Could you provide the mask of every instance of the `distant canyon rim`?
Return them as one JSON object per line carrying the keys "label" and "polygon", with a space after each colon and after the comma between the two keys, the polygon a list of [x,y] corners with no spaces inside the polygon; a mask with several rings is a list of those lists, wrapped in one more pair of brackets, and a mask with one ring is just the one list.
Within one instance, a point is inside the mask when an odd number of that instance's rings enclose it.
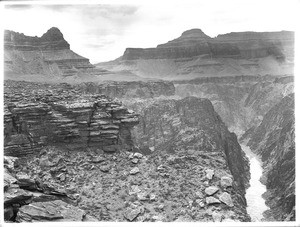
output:
{"label": "distant canyon rim", "polygon": [[[4,217],[6,222],[82,221],[92,222],[107,221],[154,222],[158,221],[217,222],[284,221],[295,221],[295,127],[294,104],[294,32],[289,31],[271,32],[234,32],[211,38],[200,29],[185,30],[180,37],[154,48],[127,48],[122,56],[112,61],[93,64],[86,58],[75,53],[58,28],[52,27],[42,37],[32,37],[13,31],[5,31],[4,41]],[[253,162],[246,156],[245,147],[253,152],[260,162],[263,174],[253,184]],[[252,187],[265,187],[266,191],[249,202],[246,193]],[[255,200],[267,207],[254,217],[248,211]]]}

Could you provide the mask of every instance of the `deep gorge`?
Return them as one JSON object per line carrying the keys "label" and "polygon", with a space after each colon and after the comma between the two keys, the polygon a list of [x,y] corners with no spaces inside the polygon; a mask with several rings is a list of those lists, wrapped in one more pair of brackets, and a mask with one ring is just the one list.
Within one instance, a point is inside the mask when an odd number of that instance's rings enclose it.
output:
{"label": "deep gorge", "polygon": [[[269,192],[264,196],[270,209],[264,216],[264,220],[293,220],[293,183],[294,169],[290,170],[284,181],[279,184],[270,178],[277,167],[264,156],[264,148],[256,143],[265,143],[268,148],[270,139],[260,142],[255,137],[259,132],[262,138],[266,125],[274,125],[273,119],[278,121],[277,115],[284,117],[281,134],[269,127],[272,140],[280,135],[280,146],[289,150],[283,155],[273,155],[272,160],[285,163],[292,153],[291,147],[285,148],[285,140],[293,141],[293,134],[287,137],[287,132],[291,132],[293,116],[293,105],[290,97],[281,98],[293,91],[293,82],[288,78],[267,78],[256,81],[243,81],[239,83],[233,83],[230,77],[227,81],[193,84],[173,84],[169,82],[143,83],[124,83],[104,86],[93,84],[70,85],[64,84],[53,85],[6,81],[6,91],[7,111],[5,115],[6,144],[5,155],[18,157],[12,175],[15,171],[23,173],[15,176],[20,188],[18,193],[28,193],[18,199],[6,202],[6,211],[9,219],[22,222],[26,220],[34,221],[34,209],[26,215],[27,205],[45,200],[36,198],[37,191],[47,197],[47,201],[57,201],[61,197],[82,210],[81,220],[115,220],[173,221],[177,219],[188,221],[194,220],[205,221],[251,221],[247,211],[246,191],[249,186],[249,162],[238,141],[245,141],[257,155],[262,155],[265,183]],[[59,125],[60,131],[45,132],[45,136],[38,137],[34,130],[40,131],[38,122],[33,122],[28,126],[28,113],[34,113],[45,124],[50,131]],[[276,188],[283,185],[287,185],[286,191],[279,195],[283,199],[287,192],[290,200],[280,200],[277,205]],[[31,203],[18,209],[18,213],[10,208],[14,203],[25,199]],[[281,106],[291,105],[291,109],[281,108],[285,112],[278,112],[276,107],[262,105],[271,101]],[[170,204],[163,208],[163,215],[146,215],[157,213],[155,206],[162,204]],[[19,102],[15,94],[18,89],[23,103],[13,106],[10,102]],[[206,195],[205,188],[219,188],[212,196]],[[86,134],[84,126],[90,128],[93,121],[95,133]],[[128,185],[129,198],[117,185]],[[193,210],[183,214],[179,212],[186,206]],[[106,98],[105,93],[109,94],[111,98],[118,98],[117,102]],[[234,183],[227,185],[224,179],[232,179]],[[100,106],[100,112],[95,114],[95,105]],[[125,207],[119,205],[121,199],[125,199]],[[227,129],[236,130],[239,138]],[[56,218],[61,219],[73,218],[66,215]],[[45,96],[44,91],[50,89],[52,93]],[[90,181],[81,178],[88,173]],[[129,211],[123,216],[120,209]],[[196,213],[197,208],[203,209],[202,213]],[[86,117],[98,116],[92,121]],[[116,177],[117,181],[110,179],[111,174]],[[92,194],[99,190],[103,195]],[[28,90],[35,92],[25,96]],[[7,193],[11,193],[8,182]],[[179,198],[190,198],[187,202]],[[63,170],[55,172],[54,167]],[[110,204],[110,208],[100,204]],[[281,201],[285,201],[283,210]],[[82,98],[83,92],[87,98]],[[56,123],[51,127],[51,121]],[[102,187],[110,185],[109,189]],[[200,187],[200,192],[194,189]],[[100,136],[103,132],[106,137]],[[32,104],[37,102],[45,104]],[[100,208],[100,213],[95,215]],[[222,200],[225,194],[226,200]],[[189,94],[183,93],[188,90]]]}

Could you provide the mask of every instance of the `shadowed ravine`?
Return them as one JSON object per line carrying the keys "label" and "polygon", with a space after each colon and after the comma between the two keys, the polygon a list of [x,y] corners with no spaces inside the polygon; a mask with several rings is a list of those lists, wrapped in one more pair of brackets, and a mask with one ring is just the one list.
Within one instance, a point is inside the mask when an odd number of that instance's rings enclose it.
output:
{"label": "shadowed ravine", "polygon": [[264,215],[263,217],[263,212],[269,209],[265,203],[265,201],[262,196],[263,193],[266,192],[266,186],[261,183],[260,181],[263,171],[261,164],[257,157],[251,150],[248,146],[241,144],[241,146],[243,150],[246,154],[249,159],[250,163],[250,172],[251,176],[250,181],[250,186],[247,190],[246,193],[247,207],[247,211],[251,218],[251,221],[255,222],[259,221],[263,221]]}

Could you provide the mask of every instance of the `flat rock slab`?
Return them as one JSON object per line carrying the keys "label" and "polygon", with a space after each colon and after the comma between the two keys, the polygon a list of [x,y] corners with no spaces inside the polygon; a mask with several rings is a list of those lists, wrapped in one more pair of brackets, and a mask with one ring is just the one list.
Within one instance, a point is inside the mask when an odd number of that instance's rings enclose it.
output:
{"label": "flat rock slab", "polygon": [[32,193],[22,189],[16,188],[9,188],[4,194],[4,203],[6,206],[12,204],[17,204],[22,203],[28,200],[33,197]]}
{"label": "flat rock slab", "polygon": [[215,197],[209,196],[210,197],[206,197],[206,202],[208,205],[213,204],[220,204],[221,203],[220,200],[216,199]]}
{"label": "flat rock slab", "polygon": [[212,195],[216,193],[218,190],[219,192],[219,188],[215,186],[209,186],[211,187],[207,187],[205,190],[205,193],[208,195]]}
{"label": "flat rock slab", "polygon": [[20,208],[16,218],[16,221],[21,222],[35,222],[56,221],[82,221],[84,216],[85,216],[85,212],[82,210],[64,202],[60,200],[54,200],[56,201],[42,202],[38,202],[23,206]]}
{"label": "flat rock slab", "polygon": [[226,192],[225,192],[221,194],[219,198],[220,201],[231,207],[235,206],[234,205],[231,198],[230,194],[229,194]]}
{"label": "flat rock slab", "polygon": [[139,208],[133,209],[129,208],[124,212],[124,216],[127,220],[132,221],[141,213],[141,209]]}

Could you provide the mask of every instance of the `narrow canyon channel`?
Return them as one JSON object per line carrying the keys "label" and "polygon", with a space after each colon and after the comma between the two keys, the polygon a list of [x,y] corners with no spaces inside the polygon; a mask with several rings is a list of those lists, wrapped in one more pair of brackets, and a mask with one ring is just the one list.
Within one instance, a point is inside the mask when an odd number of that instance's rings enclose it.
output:
{"label": "narrow canyon channel", "polygon": [[263,213],[265,211],[269,209],[269,208],[265,203],[265,201],[262,196],[263,193],[266,192],[266,186],[260,182],[260,179],[262,175],[263,171],[260,160],[258,158],[251,150],[248,146],[242,144],[241,146],[243,150],[246,154],[249,159],[250,163],[250,186],[247,190],[246,193],[246,197],[248,208],[247,206],[247,211],[250,216],[252,221],[255,222],[260,221],[264,218]]}

